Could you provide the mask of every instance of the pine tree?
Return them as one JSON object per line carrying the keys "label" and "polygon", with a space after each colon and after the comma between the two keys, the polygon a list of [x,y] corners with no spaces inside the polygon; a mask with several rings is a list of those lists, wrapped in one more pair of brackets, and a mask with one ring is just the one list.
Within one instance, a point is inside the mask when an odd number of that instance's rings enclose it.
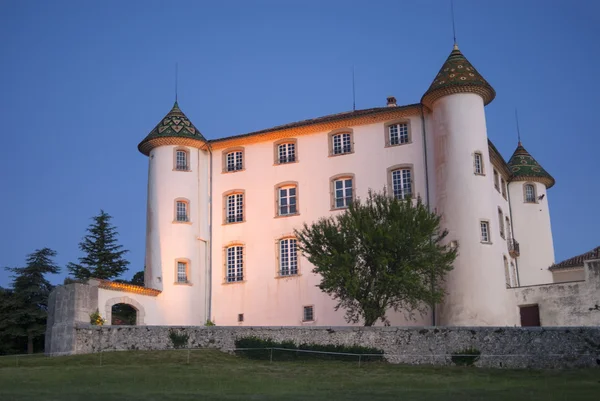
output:
{"label": "pine tree", "polygon": [[101,209],[99,216],[92,217],[94,221],[87,230],[88,234],[83,239],[79,246],[80,250],[84,252],[85,256],[79,258],[79,263],[70,263],[66,266],[76,280],[86,280],[91,277],[101,279],[112,279],[117,277],[126,271],[129,262],[122,257],[129,250],[124,250],[122,245],[118,245],[116,238],[118,234],[115,227],[109,221],[113,218]]}
{"label": "pine tree", "polygon": [[10,297],[5,297],[9,303],[3,309],[11,308],[8,312],[4,310],[5,319],[3,323],[5,334],[13,338],[27,338],[27,353],[33,353],[33,340],[44,334],[46,328],[47,308],[48,297],[53,287],[44,275],[48,273],[54,274],[59,273],[60,269],[51,259],[56,256],[56,252],[48,248],[43,248],[28,255],[26,267],[5,268],[14,273],[12,287],[10,291]]}

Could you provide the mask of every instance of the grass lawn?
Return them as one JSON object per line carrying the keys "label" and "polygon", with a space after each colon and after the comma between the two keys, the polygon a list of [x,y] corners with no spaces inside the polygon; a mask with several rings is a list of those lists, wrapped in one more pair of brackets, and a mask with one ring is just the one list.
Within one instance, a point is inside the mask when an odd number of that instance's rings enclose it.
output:
{"label": "grass lawn", "polygon": [[187,365],[187,351],[174,350],[155,352],[134,351],[50,358],[41,356],[11,357],[0,357],[0,400],[83,400],[87,401],[132,400],[312,400],[510,400],[569,400],[600,400],[600,369],[557,371],[498,370],[456,367],[404,366],[373,362],[358,367],[358,363],[329,361],[283,362],[254,361],[240,358],[212,350],[192,351]]}

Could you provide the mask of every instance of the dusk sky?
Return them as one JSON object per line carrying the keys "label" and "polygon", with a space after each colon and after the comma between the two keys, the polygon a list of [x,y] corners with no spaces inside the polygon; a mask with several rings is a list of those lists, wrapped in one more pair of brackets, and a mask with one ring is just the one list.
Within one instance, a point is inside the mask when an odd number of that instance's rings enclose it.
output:
{"label": "dusk sky", "polygon": [[[46,246],[58,251],[56,262],[62,267],[81,256],[78,245],[91,219],[102,209],[112,215],[131,264],[125,279],[144,267],[147,158],[137,151],[137,145],[173,106],[176,62],[179,66],[179,106],[208,139],[246,133],[281,124],[352,110],[352,65],[356,72],[356,107],[361,108],[384,106],[387,96],[394,95],[401,104],[418,103],[452,49],[452,29],[449,0],[401,1],[187,1],[5,1],[0,1],[0,107],[2,144],[0,152],[0,266],[22,266],[28,253]],[[508,161],[517,144],[514,110],[518,110],[523,145],[557,181],[548,194],[557,262],[600,245],[600,213],[598,101],[600,90],[600,2],[579,0],[454,0],[459,49],[497,91],[497,97],[486,109],[488,136]],[[9,273],[0,269],[0,286],[10,285]],[[62,284],[65,270],[50,281]]]}

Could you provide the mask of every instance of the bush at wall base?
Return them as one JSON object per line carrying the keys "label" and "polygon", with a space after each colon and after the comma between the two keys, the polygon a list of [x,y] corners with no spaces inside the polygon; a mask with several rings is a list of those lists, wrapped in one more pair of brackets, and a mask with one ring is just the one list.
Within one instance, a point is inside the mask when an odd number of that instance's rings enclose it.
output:
{"label": "bush at wall base", "polygon": [[272,359],[278,361],[309,360],[336,360],[357,362],[359,358],[357,355],[345,355],[307,352],[300,351],[313,351],[339,353],[356,354],[361,355],[360,362],[385,361],[382,350],[375,348],[366,347],[355,345],[351,346],[335,345],[303,344],[297,346],[294,342],[290,341],[277,342],[270,339],[265,340],[255,337],[246,337],[235,340],[236,349],[242,349],[235,351],[236,355],[251,359],[266,360],[271,359],[271,352],[270,348],[278,348],[286,350],[272,349]]}

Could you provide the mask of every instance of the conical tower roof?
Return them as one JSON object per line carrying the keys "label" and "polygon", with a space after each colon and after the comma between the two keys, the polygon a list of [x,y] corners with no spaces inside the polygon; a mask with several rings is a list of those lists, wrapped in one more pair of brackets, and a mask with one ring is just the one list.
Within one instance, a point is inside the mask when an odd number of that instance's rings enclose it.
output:
{"label": "conical tower roof", "polygon": [[485,105],[489,104],[495,97],[495,91],[491,86],[472,65],[461,52],[456,44],[452,51],[429,88],[423,96],[421,102],[431,109],[433,103],[438,99],[446,95],[457,93],[475,93],[480,95],[483,99]]}
{"label": "conical tower roof", "polygon": [[157,146],[164,145],[183,145],[197,147],[204,145],[207,141],[200,132],[180,109],[177,100],[172,109],[150,133],[142,140],[138,146],[138,150],[145,155],[149,155],[150,150]]}
{"label": "conical tower roof", "polygon": [[551,188],[555,183],[554,178],[547,172],[543,168],[529,153],[523,146],[521,142],[519,142],[517,148],[508,162],[508,166],[511,173],[511,181],[535,181],[543,183],[547,188]]}

